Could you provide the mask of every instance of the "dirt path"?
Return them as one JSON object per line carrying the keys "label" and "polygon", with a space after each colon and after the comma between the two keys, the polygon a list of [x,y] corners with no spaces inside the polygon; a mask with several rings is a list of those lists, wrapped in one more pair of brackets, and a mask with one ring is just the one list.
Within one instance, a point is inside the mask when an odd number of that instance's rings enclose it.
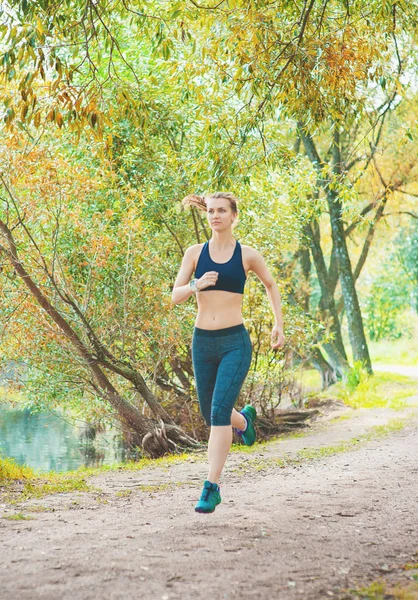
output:
{"label": "dirt path", "polygon": [[[110,472],[88,480],[102,492],[58,494],[12,507],[0,505],[0,516],[6,517],[16,511],[32,515],[33,521],[16,521],[0,518],[0,600],[40,599],[103,600],[117,599],[166,600],[246,599],[315,600],[356,597],[345,590],[369,583],[381,577],[411,586],[411,572],[401,568],[408,563],[417,563],[418,539],[418,410],[412,407],[403,411],[378,410],[348,412],[345,419],[318,424],[306,435],[260,447],[252,454],[233,453],[228,462],[222,487],[223,502],[212,516],[196,514],[193,510],[206,469],[204,457],[198,456],[168,468]],[[407,426],[384,437],[374,440],[373,426],[393,423],[394,418],[407,419]],[[288,460],[306,449],[317,452],[316,458],[293,463]],[[372,438],[343,453],[344,443],[358,440],[372,430]],[[323,457],[318,449],[331,446],[341,452]]]}
{"label": "dirt path", "polygon": [[403,375],[412,378],[418,379],[418,366],[408,365],[410,366],[402,365],[390,365],[378,364],[373,366],[374,371],[388,372]]}

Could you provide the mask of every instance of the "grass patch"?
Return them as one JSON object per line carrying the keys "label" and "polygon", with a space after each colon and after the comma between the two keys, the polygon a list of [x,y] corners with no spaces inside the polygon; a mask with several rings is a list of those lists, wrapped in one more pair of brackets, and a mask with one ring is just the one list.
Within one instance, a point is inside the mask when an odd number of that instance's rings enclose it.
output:
{"label": "grass patch", "polygon": [[21,494],[24,499],[31,498],[40,498],[46,495],[54,493],[66,493],[76,491],[92,491],[92,488],[86,483],[85,476],[81,473],[74,472],[64,476],[60,474],[49,474],[48,479],[36,478],[26,483],[24,488]]}
{"label": "grass patch", "polygon": [[153,493],[169,490],[168,489],[174,485],[170,483],[165,483],[163,484],[142,484],[138,486],[138,489],[144,492]]}
{"label": "grass patch", "polygon": [[395,586],[389,585],[381,581],[376,581],[366,588],[353,589],[349,590],[350,596],[353,600],[416,600],[418,596],[418,582],[413,581],[404,585],[397,585]]}
{"label": "grass patch", "polygon": [[132,490],[130,489],[128,490],[123,490],[117,491],[115,495],[118,497],[128,497],[132,494]]}
{"label": "grass patch", "polygon": [[[20,466],[13,459],[5,458],[0,458],[0,485],[9,491],[9,502],[17,495],[20,499],[37,498],[56,493],[67,493],[75,491],[84,492],[95,491],[95,488],[87,484],[86,478],[106,472],[121,470],[137,471],[146,468],[168,468],[174,464],[185,461],[191,458],[190,452],[176,455],[171,455],[155,459],[144,458],[135,462],[131,461],[124,463],[116,463],[112,465],[104,465],[100,467],[82,467],[76,470],[63,473],[50,472],[40,473],[26,466]],[[25,483],[23,489],[18,491],[14,490],[14,485],[17,481]],[[194,454],[191,459],[195,461],[199,459],[198,455]]]}
{"label": "grass patch", "polygon": [[378,364],[392,364],[409,366],[418,365],[418,327],[411,338],[401,338],[397,340],[382,340],[378,342],[368,342],[369,351],[372,358],[372,362]]}
{"label": "grass patch", "polygon": [[342,415],[334,418],[330,420],[331,425],[332,424],[349,420],[353,418],[353,414],[345,414],[347,415]]}
{"label": "grass patch", "polygon": [[409,421],[405,419],[393,419],[385,425],[372,427],[370,431],[350,440],[341,442],[337,444],[313,449],[303,449],[297,453],[296,458],[298,462],[308,459],[311,460],[323,458],[352,450],[371,441],[385,437],[396,431],[400,431],[407,425]]}
{"label": "grass patch", "polygon": [[301,450],[294,454],[279,458],[274,457],[268,458],[258,457],[250,460],[233,470],[241,473],[255,472],[259,472],[268,468],[277,467],[284,468],[299,465],[305,461],[310,460],[317,460],[333,456],[340,453],[352,451],[365,444],[371,441],[385,437],[396,431],[402,430],[410,421],[406,419],[393,419],[385,425],[372,427],[370,431],[355,438],[332,445],[318,448],[309,448]]}
{"label": "grass patch", "polygon": [[381,578],[373,582],[367,587],[347,590],[350,594],[350,599],[355,600],[416,600],[418,597],[418,563],[408,563],[398,567],[400,569],[408,572],[409,581],[401,584],[391,584],[387,583]]}
{"label": "grass patch", "polygon": [[341,392],[341,399],[348,405],[354,408],[374,408],[385,407],[395,409],[401,409],[406,406],[405,399],[417,393],[417,383],[414,379],[397,374],[380,372],[371,377],[367,376],[362,379],[357,387],[351,393]]}
{"label": "grass patch", "polygon": [[28,479],[32,479],[35,475],[35,472],[30,467],[24,466],[19,465],[16,461],[10,458],[5,457],[5,458],[0,457],[0,485],[12,481],[19,481]]}
{"label": "grass patch", "polygon": [[339,382],[328,389],[316,394],[315,398],[331,398],[342,401],[345,404],[353,408],[388,408],[400,410],[412,404],[404,402],[406,399],[417,394],[417,381],[409,377],[391,373],[379,372],[372,376],[369,376],[362,371],[359,384],[350,390],[344,382]]}
{"label": "grass patch", "polygon": [[32,520],[33,518],[33,517],[25,515],[22,513],[15,513],[15,514],[2,517],[5,519],[12,520]]}
{"label": "grass patch", "polygon": [[254,446],[246,446],[245,444],[241,443],[233,443],[230,450],[231,453],[234,453],[239,452],[237,453],[251,454],[258,451],[264,447],[269,441],[268,440],[264,440],[259,442],[256,441],[253,445]]}

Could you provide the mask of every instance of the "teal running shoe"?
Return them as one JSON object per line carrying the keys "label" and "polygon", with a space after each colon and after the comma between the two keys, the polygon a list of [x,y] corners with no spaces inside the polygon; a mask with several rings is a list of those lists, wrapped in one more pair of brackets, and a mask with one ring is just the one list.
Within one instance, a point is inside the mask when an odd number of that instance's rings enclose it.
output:
{"label": "teal running shoe", "polygon": [[257,416],[256,411],[254,407],[250,405],[246,405],[240,412],[245,418],[247,422],[247,427],[245,431],[243,431],[236,429],[237,432],[241,437],[245,445],[251,446],[255,443],[256,439],[256,431],[254,426]]}
{"label": "teal running shoe", "polygon": [[217,505],[221,503],[220,488],[216,483],[212,483],[207,480],[204,483],[204,485],[200,500],[195,507],[195,511],[199,513],[213,513]]}

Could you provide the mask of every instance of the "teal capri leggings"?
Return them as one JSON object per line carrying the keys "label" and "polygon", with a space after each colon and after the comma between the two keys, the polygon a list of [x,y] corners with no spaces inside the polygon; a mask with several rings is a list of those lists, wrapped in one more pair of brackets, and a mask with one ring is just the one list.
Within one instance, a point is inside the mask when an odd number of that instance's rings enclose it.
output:
{"label": "teal capri leggings", "polygon": [[192,358],[200,409],[207,425],[223,426],[231,425],[231,414],[250,366],[252,353],[252,347],[249,334],[244,324],[217,330],[206,330],[195,327],[192,342]]}

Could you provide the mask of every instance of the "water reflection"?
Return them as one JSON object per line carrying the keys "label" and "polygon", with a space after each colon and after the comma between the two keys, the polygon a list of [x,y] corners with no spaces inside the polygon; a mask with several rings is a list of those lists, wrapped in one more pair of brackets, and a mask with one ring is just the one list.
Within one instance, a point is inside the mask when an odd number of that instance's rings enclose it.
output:
{"label": "water reflection", "polygon": [[47,413],[31,413],[28,409],[20,410],[4,404],[0,406],[0,455],[12,457],[20,464],[25,464],[35,469],[46,471],[52,470],[61,472],[75,469],[81,466],[98,466],[126,460],[132,456],[132,452],[124,442],[121,433],[114,431],[110,431],[103,433],[97,433],[91,428],[85,426],[78,428],[73,426],[62,417]]}

